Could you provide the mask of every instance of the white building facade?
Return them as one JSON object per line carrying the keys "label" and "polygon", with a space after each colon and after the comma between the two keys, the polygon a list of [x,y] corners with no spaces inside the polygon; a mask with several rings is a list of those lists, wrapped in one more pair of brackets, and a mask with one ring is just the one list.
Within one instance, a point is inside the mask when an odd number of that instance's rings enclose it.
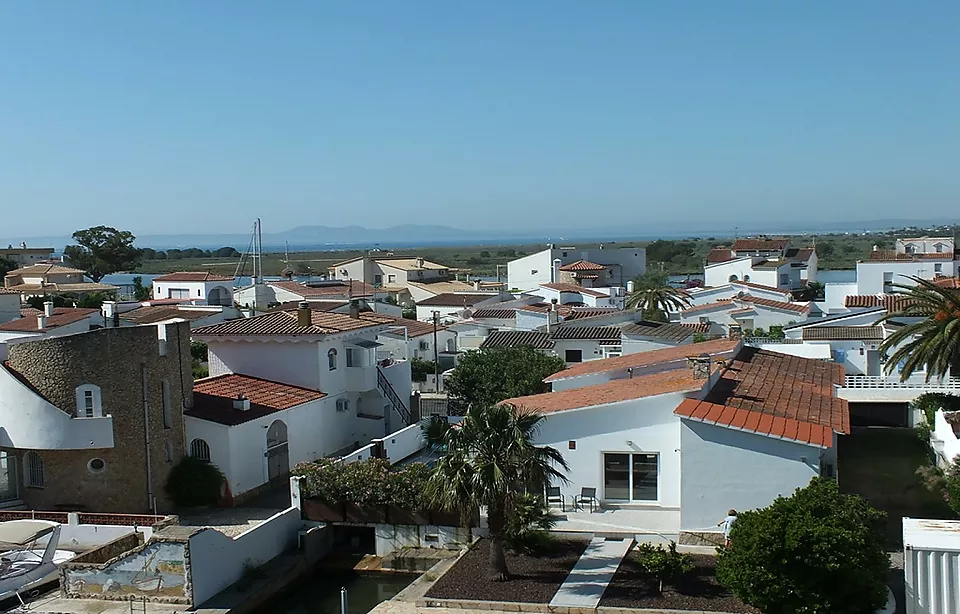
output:
{"label": "white building facade", "polygon": [[508,288],[512,291],[532,291],[544,284],[561,282],[560,267],[582,260],[605,266],[610,272],[604,276],[611,285],[625,286],[627,281],[643,274],[646,269],[646,257],[644,248],[612,248],[601,245],[594,247],[558,247],[552,244],[543,250],[511,261],[507,264]]}

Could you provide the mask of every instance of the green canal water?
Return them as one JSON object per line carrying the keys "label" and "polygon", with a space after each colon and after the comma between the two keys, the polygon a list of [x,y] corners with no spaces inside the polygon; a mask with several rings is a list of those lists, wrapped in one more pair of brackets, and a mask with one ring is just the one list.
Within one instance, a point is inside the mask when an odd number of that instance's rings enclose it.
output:
{"label": "green canal water", "polygon": [[407,574],[376,572],[358,572],[347,570],[318,569],[313,575],[281,595],[277,599],[261,610],[261,614],[340,614],[340,587],[346,587],[348,592],[348,614],[365,614],[379,604],[392,598],[417,578],[417,574]]}

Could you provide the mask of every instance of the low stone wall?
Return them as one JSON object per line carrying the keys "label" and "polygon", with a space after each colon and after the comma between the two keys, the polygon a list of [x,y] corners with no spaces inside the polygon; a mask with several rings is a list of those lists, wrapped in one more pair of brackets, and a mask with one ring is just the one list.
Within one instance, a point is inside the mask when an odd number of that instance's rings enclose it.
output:
{"label": "low stone wall", "polygon": [[679,535],[678,543],[681,545],[698,546],[723,546],[725,541],[722,532],[700,531],[691,532],[683,531]]}
{"label": "low stone wall", "polygon": [[143,534],[137,532],[133,532],[110,541],[98,548],[89,551],[79,555],[70,560],[67,564],[101,564],[116,558],[144,544]]}
{"label": "low stone wall", "polygon": [[138,526],[153,527],[156,531],[166,526],[177,525],[179,521],[178,517],[174,515],[99,514],[98,513],[22,510],[0,510],[0,522],[15,520],[43,520],[67,524],[79,524],[125,526]]}

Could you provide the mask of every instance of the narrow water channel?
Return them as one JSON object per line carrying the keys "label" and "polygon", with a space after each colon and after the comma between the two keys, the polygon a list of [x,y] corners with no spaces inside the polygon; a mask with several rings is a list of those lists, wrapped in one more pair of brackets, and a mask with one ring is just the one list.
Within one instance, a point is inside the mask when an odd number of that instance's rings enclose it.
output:
{"label": "narrow water channel", "polygon": [[417,574],[407,574],[376,572],[359,572],[347,570],[318,569],[313,575],[281,595],[273,602],[260,610],[260,614],[340,614],[340,588],[346,586],[348,593],[348,614],[365,614],[382,602],[392,598],[417,578]]}

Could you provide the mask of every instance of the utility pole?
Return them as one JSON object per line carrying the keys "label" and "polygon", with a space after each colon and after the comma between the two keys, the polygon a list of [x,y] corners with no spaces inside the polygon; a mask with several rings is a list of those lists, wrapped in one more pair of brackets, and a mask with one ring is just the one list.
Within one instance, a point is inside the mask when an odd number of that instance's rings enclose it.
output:
{"label": "utility pole", "polygon": [[432,312],[433,320],[433,335],[434,357],[435,368],[436,388],[438,393],[441,391],[438,352],[438,328],[440,313],[437,309]]}

